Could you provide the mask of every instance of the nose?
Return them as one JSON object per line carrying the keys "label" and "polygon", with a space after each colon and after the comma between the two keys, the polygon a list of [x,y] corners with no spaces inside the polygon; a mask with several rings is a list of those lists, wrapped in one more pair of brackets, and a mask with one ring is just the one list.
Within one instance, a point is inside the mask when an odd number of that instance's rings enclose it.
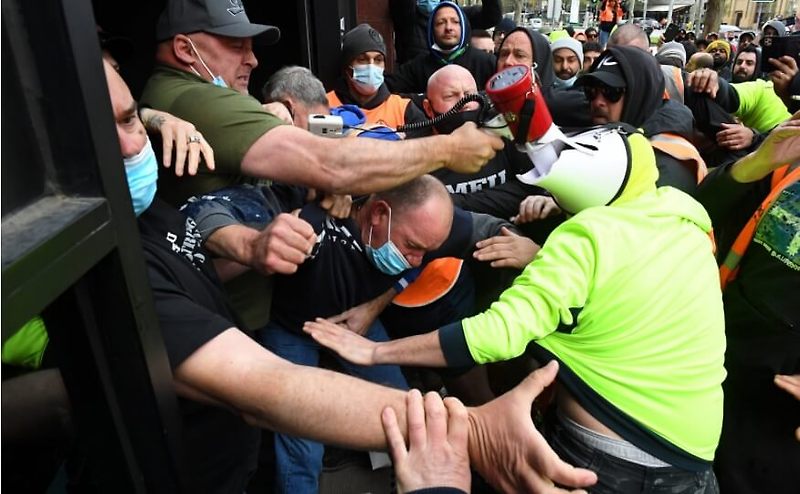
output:
{"label": "nose", "polygon": [[245,54],[243,62],[244,65],[248,65],[251,69],[255,69],[258,65],[258,61],[252,49],[248,49]]}
{"label": "nose", "polygon": [[415,268],[420,266],[422,262],[423,257],[421,255],[411,254],[407,254],[405,257],[408,262],[411,266]]}
{"label": "nose", "polygon": [[[467,111],[478,110],[479,106],[478,102],[473,101],[468,103],[463,107],[461,111]],[[463,93],[459,96],[459,100],[460,99],[464,97],[469,93]]]}
{"label": "nose", "polygon": [[501,70],[514,65],[518,65],[517,61],[516,60],[513,55],[509,55],[501,62],[500,67]]}
{"label": "nose", "polygon": [[128,158],[136,155],[142,150],[145,144],[146,138],[144,131],[139,131],[131,132],[119,128],[117,129],[121,152],[124,158]]}

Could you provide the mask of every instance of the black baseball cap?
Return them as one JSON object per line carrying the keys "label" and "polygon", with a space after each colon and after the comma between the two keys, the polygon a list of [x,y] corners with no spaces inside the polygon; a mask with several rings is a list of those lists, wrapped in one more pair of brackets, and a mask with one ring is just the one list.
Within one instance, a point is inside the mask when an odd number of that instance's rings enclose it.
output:
{"label": "black baseball cap", "polygon": [[280,38],[280,30],[275,26],[251,23],[240,0],[168,0],[167,4],[158,21],[156,29],[157,41],[166,41],[178,34],[185,34],[201,31],[236,38],[258,37],[258,41],[263,44],[270,45],[277,43]]}
{"label": "black baseball cap", "polygon": [[592,67],[592,71],[579,77],[575,83],[576,86],[585,85],[592,85],[594,81],[598,81],[610,87],[617,88],[626,88],[627,84],[621,68],[617,60],[610,54],[606,54],[598,59]]}

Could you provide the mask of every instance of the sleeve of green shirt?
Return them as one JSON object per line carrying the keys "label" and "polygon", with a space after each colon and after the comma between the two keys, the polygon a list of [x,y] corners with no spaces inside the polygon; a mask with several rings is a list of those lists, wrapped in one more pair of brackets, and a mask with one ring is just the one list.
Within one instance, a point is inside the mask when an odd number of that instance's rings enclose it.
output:
{"label": "sleeve of green shirt", "polygon": [[210,84],[199,84],[197,88],[183,92],[175,101],[170,111],[180,117],[193,123],[211,145],[214,151],[217,173],[239,174],[243,157],[253,144],[269,130],[283,123],[280,119],[264,111],[260,103],[255,99],[224,88],[219,88]]}
{"label": "sleeve of green shirt", "polygon": [[[581,223],[573,220],[566,222],[553,232],[536,258],[488,310],[478,315],[441,329],[440,341],[449,364],[464,364],[464,356],[457,355],[459,347],[468,349],[472,361],[479,364],[510,359],[523,353],[530,341],[542,338],[562,327],[576,326],[576,314],[585,305],[591,285],[595,268],[596,254],[593,240]],[[464,336],[452,334],[461,330]]]}
{"label": "sleeve of green shirt", "polygon": [[762,132],[768,131],[791,116],[788,112],[783,102],[774,91],[772,81],[755,80],[747,82],[732,84],[738,95],[740,105],[734,114],[741,119],[743,124]]}

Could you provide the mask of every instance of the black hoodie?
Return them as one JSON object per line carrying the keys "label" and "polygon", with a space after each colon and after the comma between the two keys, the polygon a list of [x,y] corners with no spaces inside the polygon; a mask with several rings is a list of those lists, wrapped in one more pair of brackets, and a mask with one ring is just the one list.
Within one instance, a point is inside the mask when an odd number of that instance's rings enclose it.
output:
{"label": "black hoodie", "polygon": [[[442,1],[434,9],[429,18],[428,27],[428,40],[430,41],[428,53],[421,54],[398,68],[394,74],[389,74],[386,78],[386,84],[393,93],[425,93],[429,77],[440,68],[449,64],[458,64],[471,72],[479,88],[483,88],[488,80],[494,73],[495,59],[493,55],[480,50],[475,50],[469,45],[470,35],[470,27],[462,9],[455,3],[448,1]],[[433,29],[432,22],[437,11],[445,7],[454,8],[459,15],[462,31],[461,41],[450,53],[446,54],[433,48]]]}
{"label": "black hoodie", "polygon": [[[617,61],[623,73],[627,85],[621,121],[641,129],[646,137],[650,137],[663,133],[675,134],[690,140],[693,134],[694,120],[691,110],[683,104],[664,98],[665,90],[665,81],[663,73],[655,57],[639,48],[627,46],[615,46],[608,49],[598,57],[591,69],[592,72],[605,54],[610,53]],[[655,149],[659,176],[657,186],[670,185],[687,192],[692,192],[696,187],[696,177],[689,169],[674,158]]]}

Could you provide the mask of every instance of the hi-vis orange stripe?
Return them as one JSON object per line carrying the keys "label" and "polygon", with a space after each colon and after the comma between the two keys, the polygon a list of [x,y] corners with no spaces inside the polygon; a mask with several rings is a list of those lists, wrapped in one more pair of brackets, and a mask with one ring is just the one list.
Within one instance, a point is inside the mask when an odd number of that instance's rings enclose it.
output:
{"label": "hi-vis orange stripe", "polygon": [[393,304],[405,307],[420,307],[432,303],[448,293],[458,279],[463,263],[462,259],[448,257],[435,259],[427,264],[417,279],[393,299]]}
{"label": "hi-vis orange stripe", "polygon": [[771,190],[748,221],[736,239],[720,268],[720,282],[723,290],[737,275],[739,263],[746,252],[754,236],[755,231],[764,214],[774,202],[778,195],[787,187],[800,179],[800,166],[789,172],[789,165],[785,165],[774,171],[771,181]]}
{"label": "hi-vis orange stripe", "polygon": [[708,173],[706,165],[704,161],[697,150],[689,141],[682,137],[671,133],[661,133],[651,136],[649,139],[652,146],[657,149],[683,162],[691,162],[692,171],[696,178],[698,185]]}

